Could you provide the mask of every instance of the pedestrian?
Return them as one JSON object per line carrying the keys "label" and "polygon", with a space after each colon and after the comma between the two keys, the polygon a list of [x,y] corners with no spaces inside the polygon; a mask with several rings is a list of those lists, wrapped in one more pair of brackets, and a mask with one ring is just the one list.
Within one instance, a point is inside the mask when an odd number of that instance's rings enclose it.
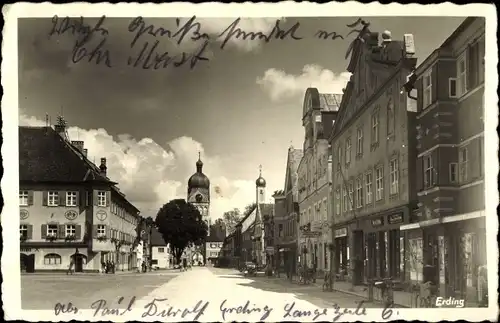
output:
{"label": "pedestrian", "polygon": [[101,273],[105,273],[106,265],[103,259],[101,262]]}
{"label": "pedestrian", "polygon": [[71,258],[68,270],[66,273],[67,275],[69,274],[73,275],[73,268],[74,264],[74,260],[71,256]]}

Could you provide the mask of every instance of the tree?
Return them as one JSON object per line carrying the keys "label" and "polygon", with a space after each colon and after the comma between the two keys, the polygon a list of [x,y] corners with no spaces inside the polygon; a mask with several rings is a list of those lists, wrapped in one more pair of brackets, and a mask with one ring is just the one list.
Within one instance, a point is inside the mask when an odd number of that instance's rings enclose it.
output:
{"label": "tree", "polygon": [[234,229],[236,225],[241,219],[241,214],[239,209],[238,208],[234,208],[233,210],[225,212],[221,220],[223,221],[226,227],[228,232],[232,232]]}
{"label": "tree", "polygon": [[157,228],[166,243],[169,244],[173,254],[179,264],[185,248],[194,244],[201,244],[207,235],[208,229],[207,223],[202,220],[202,216],[198,210],[191,204],[182,199],[175,199],[163,205],[158,212],[155,222]]}

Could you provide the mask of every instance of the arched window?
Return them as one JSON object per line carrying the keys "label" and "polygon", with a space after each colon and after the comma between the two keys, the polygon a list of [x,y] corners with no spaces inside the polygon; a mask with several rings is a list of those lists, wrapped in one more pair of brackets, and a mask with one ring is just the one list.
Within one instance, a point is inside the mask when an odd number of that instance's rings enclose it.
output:
{"label": "arched window", "polygon": [[44,256],[44,264],[47,265],[60,265],[61,263],[61,256],[57,254],[53,253],[51,253]]}

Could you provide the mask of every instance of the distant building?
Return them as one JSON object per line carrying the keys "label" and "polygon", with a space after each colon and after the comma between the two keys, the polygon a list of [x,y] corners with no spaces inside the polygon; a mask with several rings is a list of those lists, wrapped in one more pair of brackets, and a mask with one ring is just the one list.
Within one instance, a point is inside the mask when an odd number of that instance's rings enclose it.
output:
{"label": "distant building", "polygon": [[296,272],[297,262],[299,254],[297,251],[297,234],[299,219],[298,186],[298,177],[297,170],[303,154],[303,150],[290,147],[287,153],[287,159],[285,177],[284,190],[276,192],[273,196],[275,200],[274,209],[274,238],[276,250],[276,265],[277,269],[283,272],[287,271]]}
{"label": "distant building", "polygon": [[[464,299],[473,303],[478,301],[478,268],[486,265],[486,238],[484,168],[484,102],[485,68],[484,64],[485,48],[485,19],[481,17],[468,17],[447,40],[419,65],[414,74],[416,78],[415,87],[417,91],[417,144],[416,187],[418,191],[418,207],[411,216],[411,223],[401,226],[408,238],[407,245],[408,253],[412,255],[407,263],[406,279],[414,281],[432,281],[438,284],[443,296]],[[424,271],[424,265],[431,265],[432,270]]]}
{"label": "distant building", "polygon": [[109,260],[115,262],[117,270],[132,270],[137,266],[136,255],[134,251],[138,225],[140,218],[138,209],[128,201],[124,194],[117,188],[117,184],[107,177],[106,157],[101,158],[100,166],[94,165],[87,157],[87,152],[82,141],[68,141],[65,122],[61,116],[56,127],[19,127],[19,161],[20,189],[19,193],[20,217],[21,270],[29,272],[67,270],[72,260],[76,272],[99,271],[102,263]]}
{"label": "distant building", "polygon": [[305,94],[303,105],[302,121],[305,132],[302,157],[298,169],[298,199],[300,215],[299,219],[298,242],[300,249],[301,263],[311,267],[315,266],[319,272],[329,268],[329,257],[328,246],[332,240],[328,201],[331,195],[331,160],[328,140],[334,125],[342,98],[342,94],[328,94],[320,93],[314,88],[308,88]]}
{"label": "distant building", "polygon": [[172,268],[175,263],[174,262],[173,256],[170,251],[169,245],[165,242],[160,232],[156,228],[152,228],[151,243],[152,263],[151,261],[152,268],[165,269]]}
{"label": "distant building", "polygon": [[267,238],[266,233],[270,231],[266,229],[266,223],[268,223],[268,227],[269,229],[270,218],[272,215],[274,204],[265,203],[266,199],[266,182],[262,175],[262,170],[260,170],[259,176],[256,181],[256,203],[255,216],[253,226],[253,232],[251,236],[253,243],[252,249],[254,253],[254,259],[258,264],[263,266],[267,265],[270,256],[268,251],[266,251],[266,246]]}

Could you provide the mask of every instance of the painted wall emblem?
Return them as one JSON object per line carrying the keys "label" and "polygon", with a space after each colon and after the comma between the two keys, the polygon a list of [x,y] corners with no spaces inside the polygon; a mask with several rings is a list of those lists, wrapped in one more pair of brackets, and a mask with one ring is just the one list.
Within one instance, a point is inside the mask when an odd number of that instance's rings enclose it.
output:
{"label": "painted wall emblem", "polygon": [[65,213],[65,217],[69,220],[73,220],[77,218],[78,214],[76,211],[70,210]]}
{"label": "painted wall emblem", "polygon": [[26,210],[20,210],[20,219],[23,220],[27,219],[29,216],[29,212]]}
{"label": "painted wall emblem", "polygon": [[102,211],[98,211],[96,214],[97,219],[101,220],[99,221],[103,221],[107,218],[107,214],[106,212],[101,210]]}

